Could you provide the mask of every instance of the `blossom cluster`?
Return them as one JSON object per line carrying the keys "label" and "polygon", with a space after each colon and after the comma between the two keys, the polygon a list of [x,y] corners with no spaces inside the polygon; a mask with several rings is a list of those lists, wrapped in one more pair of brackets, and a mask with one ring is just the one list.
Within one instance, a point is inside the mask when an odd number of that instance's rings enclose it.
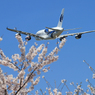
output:
{"label": "blossom cluster", "polygon": [[0,41],[4,40],[2,39],[4,38],[0,37]]}
{"label": "blossom cluster", "polygon": [[[60,48],[62,48],[66,41],[66,39],[64,38],[61,43],[60,41],[59,48],[55,47],[48,55],[47,52],[48,48],[47,47],[45,44],[41,44],[38,48],[36,42],[34,46],[33,44],[26,55],[25,51],[26,53],[26,48],[27,42],[25,42],[23,41],[21,36],[19,35],[17,35],[15,36],[19,43],[18,47],[19,47],[21,54],[14,54],[12,55],[12,59],[9,59],[9,57],[6,57],[6,56],[3,51],[3,50],[0,49],[0,64],[8,67],[12,69],[19,74],[15,77],[13,77],[12,73],[11,75],[5,74],[4,73],[0,67],[0,95],[26,95],[34,89],[35,85],[37,85],[39,83],[40,79],[40,77],[36,75],[40,75],[42,71],[43,72],[48,72],[49,69],[50,71],[50,66],[48,67],[45,66],[49,64],[50,64],[58,60],[59,56],[57,55],[59,51],[59,49]],[[62,95],[62,93],[58,91],[56,90],[58,89],[54,89],[53,92],[58,95]],[[33,62],[33,59],[36,57],[38,57],[38,61],[37,62]],[[27,88],[28,84],[30,84],[29,88],[28,86]],[[53,93],[49,94],[52,95],[52,94]],[[0,41],[2,40],[1,38]],[[28,69],[28,74],[27,72]],[[37,95],[37,91],[36,94]]]}
{"label": "blossom cluster", "polygon": [[[66,41],[65,37],[58,45],[48,54],[48,49],[46,45],[45,44],[41,44],[41,45],[37,47],[37,43],[36,43],[30,47],[29,51],[26,55],[26,48],[27,42],[22,40],[22,37],[20,35],[16,35],[16,39],[18,40],[19,44],[18,46],[20,50],[21,54],[13,54],[11,59],[5,55],[2,49],[0,49],[0,65],[3,65],[12,69],[19,74],[15,77],[11,74],[9,76],[6,72],[5,74],[1,68],[0,69],[0,95],[28,95],[29,92],[33,91],[36,85],[40,82],[40,78],[39,75],[43,72],[48,72],[50,70],[50,66],[48,67],[45,66],[49,64],[50,64],[58,60],[59,56],[57,55],[60,50],[64,45]],[[48,85],[48,87],[46,89],[48,93],[48,95],[62,95],[62,90],[64,86],[66,86],[68,90],[68,92],[66,92],[66,95],[80,95],[78,94],[85,95],[91,95],[86,93],[88,92],[84,92],[80,85],[75,86],[74,83],[74,82],[69,83],[75,87],[75,88],[74,92],[71,92],[66,83],[68,81],[64,79],[60,81],[62,82],[61,83],[57,89],[57,87],[53,88],[50,85],[47,81],[46,81],[45,76],[42,76],[43,80],[44,78],[46,82]],[[87,82],[90,84],[86,87],[88,87],[93,95],[95,94],[95,88],[90,82],[87,78],[86,81]],[[95,79],[95,71],[84,59],[84,62],[88,65],[90,69],[93,73],[93,79]],[[33,60],[36,56],[37,58],[38,62],[34,62]],[[37,90],[35,93],[35,95],[39,95],[39,91]],[[62,88],[59,91],[59,87],[63,84]],[[42,95],[46,95],[46,90],[45,92],[44,91]],[[1,37],[0,36],[0,41],[4,40]],[[28,85],[29,83],[29,87]]]}

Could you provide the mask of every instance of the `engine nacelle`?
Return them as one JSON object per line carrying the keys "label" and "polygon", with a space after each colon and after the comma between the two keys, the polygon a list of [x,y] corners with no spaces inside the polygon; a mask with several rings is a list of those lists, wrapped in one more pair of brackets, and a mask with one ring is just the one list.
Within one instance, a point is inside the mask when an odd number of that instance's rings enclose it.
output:
{"label": "engine nacelle", "polygon": [[54,31],[52,34],[51,32],[51,37],[54,38],[56,37],[56,33]]}
{"label": "engine nacelle", "polygon": [[76,40],[77,39],[80,39],[82,34],[78,34],[80,35],[75,35]]}
{"label": "engine nacelle", "polygon": [[60,40],[61,41],[66,37],[61,37]]}
{"label": "engine nacelle", "polygon": [[15,36],[19,35],[20,37],[21,35],[21,33],[16,33]]}
{"label": "engine nacelle", "polygon": [[31,36],[29,35],[28,34],[25,38],[26,42],[27,41],[31,40]]}

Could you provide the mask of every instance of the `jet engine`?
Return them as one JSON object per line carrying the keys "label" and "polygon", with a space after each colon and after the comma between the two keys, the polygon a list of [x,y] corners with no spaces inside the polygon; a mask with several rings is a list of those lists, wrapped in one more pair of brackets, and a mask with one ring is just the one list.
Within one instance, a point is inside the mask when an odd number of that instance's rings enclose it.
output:
{"label": "jet engine", "polygon": [[27,41],[31,40],[31,36],[29,35],[28,34],[25,38],[26,42]]}
{"label": "jet engine", "polygon": [[51,38],[54,38],[53,32],[51,35]]}
{"label": "jet engine", "polygon": [[53,31],[53,33],[51,33],[51,37],[54,38],[56,37],[56,32]]}
{"label": "jet engine", "polygon": [[60,40],[61,41],[66,37],[61,37]]}
{"label": "jet engine", "polygon": [[78,34],[80,35],[75,35],[76,40],[77,39],[80,39],[82,34]]}
{"label": "jet engine", "polygon": [[17,36],[17,35],[21,36],[21,32],[20,34],[19,32],[14,35]]}

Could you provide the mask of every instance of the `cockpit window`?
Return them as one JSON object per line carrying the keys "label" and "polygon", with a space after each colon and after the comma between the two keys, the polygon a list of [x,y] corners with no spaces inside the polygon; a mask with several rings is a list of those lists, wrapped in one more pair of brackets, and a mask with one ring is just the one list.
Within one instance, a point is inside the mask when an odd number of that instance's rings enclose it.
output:
{"label": "cockpit window", "polygon": [[45,32],[48,33],[48,29],[45,29]]}

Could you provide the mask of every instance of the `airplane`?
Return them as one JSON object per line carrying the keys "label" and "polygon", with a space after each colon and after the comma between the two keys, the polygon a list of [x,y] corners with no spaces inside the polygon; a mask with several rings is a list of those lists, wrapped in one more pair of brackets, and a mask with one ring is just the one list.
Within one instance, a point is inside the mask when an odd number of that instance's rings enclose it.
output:
{"label": "airplane", "polygon": [[61,12],[61,13],[57,27],[51,27],[53,28],[46,27],[46,29],[39,30],[36,34],[34,34],[26,32],[20,31],[15,28],[15,29],[6,28],[6,29],[14,32],[18,32],[17,33],[16,35],[20,35],[20,37],[22,33],[23,34],[27,35],[25,39],[28,41],[31,40],[31,36],[35,37],[36,40],[50,40],[58,38],[60,39],[61,42],[62,40],[63,39],[69,36],[74,36],[74,34],[76,39],[80,39],[82,35],[83,34],[88,33],[95,32],[95,30],[89,31],[80,32],[76,33],[69,33],[71,34],[68,33],[63,35],[59,35],[64,31],[66,31],[78,29],[80,28],[68,29],[64,30],[64,28],[62,28],[62,24],[64,15],[64,7]]}

